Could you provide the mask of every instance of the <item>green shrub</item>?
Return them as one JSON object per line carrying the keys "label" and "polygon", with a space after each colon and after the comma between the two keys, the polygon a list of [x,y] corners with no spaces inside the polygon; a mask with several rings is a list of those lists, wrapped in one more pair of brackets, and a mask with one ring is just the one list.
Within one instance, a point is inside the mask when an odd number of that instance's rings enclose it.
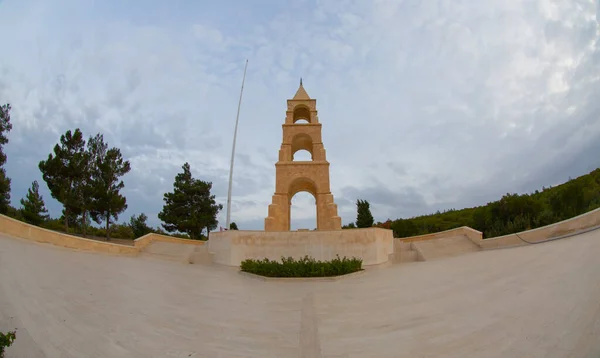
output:
{"label": "green shrub", "polygon": [[49,230],[56,231],[64,231],[64,222],[59,220],[60,219],[51,219],[41,224],[40,226]]}
{"label": "green shrub", "polygon": [[282,257],[280,262],[266,258],[261,260],[249,259],[243,261],[240,267],[242,271],[268,277],[326,277],[343,275],[362,270],[362,259],[354,257],[350,259],[345,257],[340,260],[339,256],[330,261],[319,261],[306,256],[303,258],[296,260],[291,257],[286,258]]}
{"label": "green shrub", "polygon": [[23,213],[21,209],[16,208],[9,205],[7,208],[6,215],[14,219],[22,221],[24,220]]}
{"label": "green shrub", "polygon": [[[96,238],[94,237],[102,238],[106,236],[106,230],[102,227],[88,226],[86,229],[86,237],[91,238],[89,237]],[[82,230],[76,230],[77,235],[83,236],[83,234]]]}
{"label": "green shrub", "polygon": [[112,238],[125,239],[134,239],[135,237],[134,233],[130,226],[125,224],[115,224],[111,225],[110,237]]}
{"label": "green shrub", "polygon": [[5,348],[6,348],[12,345],[12,344],[16,338],[16,331],[10,331],[6,333],[4,333],[0,332],[0,358],[4,357]]}

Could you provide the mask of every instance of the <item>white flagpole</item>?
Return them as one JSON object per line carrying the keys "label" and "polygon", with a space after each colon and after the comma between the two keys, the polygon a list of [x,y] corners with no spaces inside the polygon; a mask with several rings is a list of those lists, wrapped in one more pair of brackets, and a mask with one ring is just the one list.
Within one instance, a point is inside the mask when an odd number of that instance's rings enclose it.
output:
{"label": "white flagpole", "polygon": [[232,178],[234,162],[236,142],[238,124],[239,120],[239,116],[242,98],[248,60],[246,60],[240,95],[237,112],[233,141],[231,159],[230,165],[229,182],[227,205],[226,225],[225,229],[228,230],[230,229],[231,199],[232,187]]}

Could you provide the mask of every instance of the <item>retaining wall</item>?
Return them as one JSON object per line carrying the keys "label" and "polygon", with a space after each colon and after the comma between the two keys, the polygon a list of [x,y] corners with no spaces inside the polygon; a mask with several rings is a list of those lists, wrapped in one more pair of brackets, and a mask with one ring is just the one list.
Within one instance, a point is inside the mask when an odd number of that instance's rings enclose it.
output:
{"label": "retaining wall", "polygon": [[527,245],[523,240],[519,239],[519,236],[526,241],[534,243],[543,241],[552,238],[570,234],[595,227],[600,226],[600,208],[575,217],[559,222],[542,227],[518,233],[482,240],[480,246],[484,249],[489,249]]}
{"label": "retaining wall", "polygon": [[133,246],[119,244],[89,239],[50,230],[26,223],[0,214],[0,232],[8,235],[41,243],[47,243],[62,247],[86,251],[127,255],[136,255],[152,242],[157,241],[177,243],[190,245],[204,245],[205,241],[181,239],[163,235],[152,233],[143,236],[135,240]]}
{"label": "retaining wall", "polygon": [[600,208],[599,208],[572,218],[542,227],[513,234],[486,239],[482,239],[482,233],[469,227],[464,226],[458,228],[430,234],[401,238],[398,240],[408,243],[428,240],[458,238],[456,237],[465,236],[474,243],[483,249],[489,249],[502,248],[526,245],[529,244],[518,238],[520,237],[529,242],[534,243],[541,242],[553,238],[574,233],[595,227],[600,226]]}
{"label": "retaining wall", "polygon": [[130,255],[136,255],[140,251],[132,246],[118,244],[87,239],[71,235],[50,230],[33,225],[8,217],[4,215],[0,215],[0,232],[12,236],[42,243],[47,243],[62,247],[97,252]]}
{"label": "retaining wall", "polygon": [[[392,231],[379,228],[327,231],[266,232],[262,231],[240,231],[236,230],[212,233],[208,248],[217,263],[236,266],[246,258],[263,258],[278,259],[282,256],[300,257],[306,255],[322,260],[331,260],[337,252],[341,256],[357,256],[363,258],[364,265],[380,264],[388,261],[388,255],[394,253],[394,242]],[[182,239],[151,233],[134,240],[133,246],[112,243],[83,238],[38,227],[0,214],[0,232],[12,236],[67,248],[97,252],[130,255],[136,255],[152,242],[157,241],[194,245],[205,245],[205,241]],[[483,240],[482,233],[466,226],[435,233],[398,239],[407,243],[464,236],[483,249],[491,249],[527,245],[519,236],[525,240],[534,243],[600,226],[600,208],[576,217],[546,226],[522,232]]]}
{"label": "retaining wall", "polygon": [[460,236],[465,236],[474,243],[478,245],[482,240],[482,234],[481,232],[466,226],[448,230],[429,234],[422,235],[403,238],[399,238],[403,242],[415,242],[427,240],[447,238],[455,237]]}
{"label": "retaining wall", "polygon": [[250,231],[233,230],[215,233],[211,233],[208,243],[208,249],[213,258],[213,262],[230,266],[239,266],[244,259],[264,259],[279,260],[283,257],[292,257],[297,259],[307,255],[318,260],[330,260],[335,258],[336,254],[342,257],[358,257],[363,259],[363,265],[373,265],[387,262],[394,251],[393,231],[379,228],[360,229],[325,231],[302,231],[280,232]]}

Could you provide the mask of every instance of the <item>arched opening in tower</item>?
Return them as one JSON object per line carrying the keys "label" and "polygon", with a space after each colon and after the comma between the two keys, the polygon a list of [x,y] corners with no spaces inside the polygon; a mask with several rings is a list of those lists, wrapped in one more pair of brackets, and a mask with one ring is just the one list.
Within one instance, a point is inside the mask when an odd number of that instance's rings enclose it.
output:
{"label": "arched opening in tower", "polygon": [[299,150],[295,152],[293,156],[293,161],[312,161],[313,159],[312,154],[307,150]]}
{"label": "arched opening in tower", "polygon": [[302,133],[294,136],[292,140],[292,161],[313,161],[313,140],[308,134]]}
{"label": "arched opening in tower", "polygon": [[299,123],[310,123],[311,121],[310,111],[309,108],[303,105],[299,105],[294,108],[293,115],[293,122],[294,124]]}
{"label": "arched opening in tower", "polygon": [[316,199],[312,194],[306,191],[300,191],[291,198],[290,213],[290,230],[295,231],[299,229],[304,229],[313,230],[317,228],[316,211]]}

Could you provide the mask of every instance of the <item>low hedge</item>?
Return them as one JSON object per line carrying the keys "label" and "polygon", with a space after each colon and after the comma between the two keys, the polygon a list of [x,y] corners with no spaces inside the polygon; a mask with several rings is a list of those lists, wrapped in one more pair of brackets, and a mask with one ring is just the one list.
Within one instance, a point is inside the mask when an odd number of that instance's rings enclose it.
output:
{"label": "low hedge", "polygon": [[242,271],[268,277],[326,277],[337,276],[356,272],[362,270],[362,259],[358,258],[345,258],[340,259],[338,254],[337,257],[330,261],[319,261],[307,256],[298,260],[291,257],[286,258],[282,256],[281,262],[274,260],[270,260],[266,258],[261,260],[249,259],[242,261],[240,267]]}

